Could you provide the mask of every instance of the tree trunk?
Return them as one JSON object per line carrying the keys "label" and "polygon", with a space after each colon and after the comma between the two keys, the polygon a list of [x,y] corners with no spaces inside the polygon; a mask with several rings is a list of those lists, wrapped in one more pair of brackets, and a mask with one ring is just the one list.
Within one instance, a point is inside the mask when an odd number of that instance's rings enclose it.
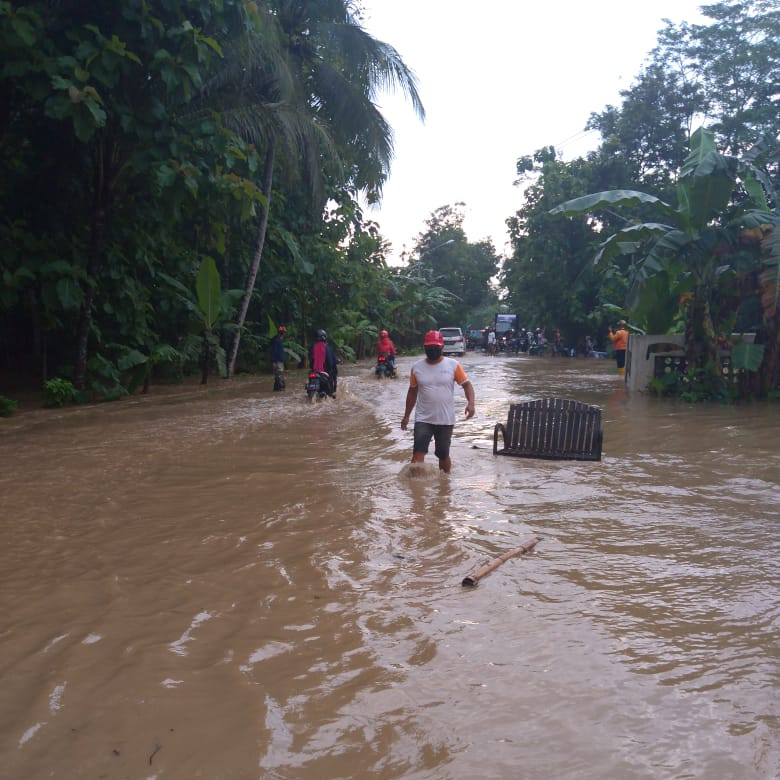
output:
{"label": "tree trunk", "polygon": [[266,203],[261,215],[256,246],[248,273],[236,321],[236,328],[229,355],[227,370],[227,375],[230,379],[234,374],[237,355],[242,331],[253,292],[256,279],[262,256],[267,229],[270,205],[275,156],[275,139],[271,137],[266,154],[263,188],[263,193],[266,199]]}
{"label": "tree trunk", "polygon": [[301,340],[304,349],[303,364],[303,368],[308,369],[309,367],[308,354],[309,354],[308,347],[308,341],[307,337],[308,331],[307,313],[306,298],[304,293],[301,298],[300,308],[301,308],[302,335]]}
{"label": "tree trunk", "polygon": [[88,355],[88,343],[90,333],[96,281],[104,239],[106,216],[108,210],[110,171],[106,170],[106,157],[103,144],[99,144],[96,152],[91,230],[87,261],[85,297],[81,308],[76,339],[76,356],[74,374],[74,386],[81,391],[85,390],[86,370]]}
{"label": "tree trunk", "polygon": [[695,291],[689,320],[686,329],[686,358],[689,371],[699,369],[710,373],[714,377],[721,377],[717,340],[707,291],[704,286],[699,286]]}
{"label": "tree trunk", "polygon": [[771,391],[775,390],[778,377],[778,369],[780,361],[780,313],[775,313],[767,327],[767,336],[763,361],[759,374],[759,396],[765,399]]}
{"label": "tree trunk", "polygon": [[209,371],[210,349],[207,334],[204,333],[201,357],[201,385],[206,385],[207,383]]}
{"label": "tree trunk", "polygon": [[75,368],[74,377],[74,386],[81,391],[85,390],[86,370],[88,355],[88,341],[91,328],[92,312],[95,291],[94,284],[97,274],[105,227],[105,210],[101,182],[96,188],[92,225],[87,267],[87,274],[85,296],[81,309],[77,331]]}

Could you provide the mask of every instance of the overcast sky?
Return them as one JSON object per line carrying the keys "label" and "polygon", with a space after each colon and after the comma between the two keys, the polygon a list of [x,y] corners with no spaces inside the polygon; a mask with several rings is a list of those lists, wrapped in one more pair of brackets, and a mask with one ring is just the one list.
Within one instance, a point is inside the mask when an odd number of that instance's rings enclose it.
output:
{"label": "overcast sky", "polygon": [[428,118],[421,124],[410,105],[399,96],[384,95],[377,102],[395,130],[395,159],[380,209],[367,208],[365,216],[380,223],[382,234],[394,244],[391,262],[398,262],[403,249],[411,250],[428,217],[437,207],[462,201],[466,204],[464,226],[469,242],[490,238],[499,254],[509,250],[505,221],[522,205],[522,190],[514,185],[516,159],[552,144],[569,160],[598,146],[598,134],[582,132],[591,113],[620,102],[619,91],[630,86],[655,41],[665,17],[674,22],[702,22],[697,3],[688,0],[561,0],[364,0],[364,26],[375,37],[394,46],[416,75]]}

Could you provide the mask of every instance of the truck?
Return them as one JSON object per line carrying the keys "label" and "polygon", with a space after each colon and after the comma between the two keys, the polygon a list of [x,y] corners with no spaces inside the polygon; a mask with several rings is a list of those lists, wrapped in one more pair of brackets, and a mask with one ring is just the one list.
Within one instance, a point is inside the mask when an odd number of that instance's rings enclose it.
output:
{"label": "truck", "polygon": [[518,326],[518,318],[517,314],[511,313],[496,313],[495,315],[494,328],[497,339],[504,335],[510,330],[517,334]]}

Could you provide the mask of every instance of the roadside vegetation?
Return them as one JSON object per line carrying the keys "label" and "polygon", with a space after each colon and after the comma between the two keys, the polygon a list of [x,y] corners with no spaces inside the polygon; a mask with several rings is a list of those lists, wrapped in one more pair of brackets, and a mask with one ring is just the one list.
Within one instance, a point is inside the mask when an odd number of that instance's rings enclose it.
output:
{"label": "roadside vegetation", "polygon": [[[399,348],[416,346],[424,331],[440,325],[483,326],[499,308],[518,312],[527,327],[559,328],[566,343],[577,348],[587,335],[603,346],[608,323],[625,316],[635,332],[685,333],[688,363],[703,397],[769,396],[777,390],[780,355],[780,217],[776,195],[780,181],[780,10],[772,0],[731,1],[705,6],[707,24],[668,24],[619,106],[607,106],[587,123],[603,139],[595,152],[568,162],[551,146],[520,157],[517,164],[519,211],[506,219],[513,252],[503,259],[489,240],[470,241],[463,228],[464,203],[445,204],[431,214],[401,267],[389,266],[387,241],[359,204],[379,200],[393,159],[393,133],[376,105],[382,90],[399,90],[422,121],[425,115],[416,80],[391,43],[374,40],[361,26],[361,6],[352,0],[219,0],[0,0],[0,370],[45,387],[48,405],[142,393],[153,382],[266,370],[268,340],[284,322],[291,362],[303,361],[313,332],[322,327],[346,360],[370,355],[380,329],[388,328]],[[719,341],[741,331],[757,333],[754,347],[736,354],[731,366],[743,373],[725,389],[717,364]],[[14,411],[14,401],[3,398],[3,415]]]}
{"label": "roadside vegetation", "polygon": [[[603,141],[595,152],[568,162],[551,146],[517,160],[518,184],[525,186],[525,205],[507,222],[514,250],[503,266],[501,281],[512,309],[526,313],[530,323],[559,327],[566,343],[577,344],[587,333],[603,348],[608,324],[625,317],[633,333],[685,333],[688,365],[686,380],[669,384],[658,391],[691,399],[765,397],[777,391],[780,348],[780,218],[777,196],[780,179],[780,46],[780,9],[776,2],[754,1],[702,5],[708,24],[667,25],[660,31],[657,45],[631,87],[622,93],[622,104],[593,113],[587,127],[598,131]],[[754,344],[734,351],[730,375],[721,370],[718,347],[728,346],[732,333],[756,333]]]}

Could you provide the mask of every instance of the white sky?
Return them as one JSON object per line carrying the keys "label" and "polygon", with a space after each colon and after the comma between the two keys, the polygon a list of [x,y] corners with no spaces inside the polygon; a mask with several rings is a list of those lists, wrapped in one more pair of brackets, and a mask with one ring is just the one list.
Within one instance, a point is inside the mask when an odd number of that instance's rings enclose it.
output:
{"label": "white sky", "polygon": [[598,133],[582,133],[591,112],[600,112],[607,104],[620,105],[620,90],[630,87],[648,53],[654,46],[664,18],[701,24],[700,0],[451,0],[364,0],[364,27],[376,38],[393,45],[416,75],[427,117],[423,125],[400,95],[384,95],[377,102],[395,131],[395,158],[380,208],[366,208],[364,216],[379,223],[382,234],[394,244],[390,263],[399,263],[401,252],[411,250],[428,217],[436,208],[461,201],[466,204],[464,228],[471,243],[490,237],[499,255],[510,252],[505,222],[522,204],[522,190],[514,185],[516,159],[552,144],[569,160],[598,146]]}

